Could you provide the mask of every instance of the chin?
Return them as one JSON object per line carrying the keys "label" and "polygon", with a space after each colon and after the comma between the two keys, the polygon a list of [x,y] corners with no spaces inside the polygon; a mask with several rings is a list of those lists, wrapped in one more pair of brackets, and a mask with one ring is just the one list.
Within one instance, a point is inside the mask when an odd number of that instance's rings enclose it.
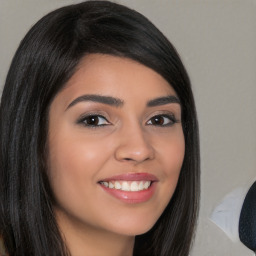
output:
{"label": "chin", "polygon": [[114,232],[115,233],[122,235],[130,236],[134,236],[141,235],[148,232],[154,225],[157,222],[155,221],[147,221],[144,217],[144,221],[142,221],[142,219],[136,221],[136,220],[128,222],[124,222],[120,224],[116,225],[112,229]]}

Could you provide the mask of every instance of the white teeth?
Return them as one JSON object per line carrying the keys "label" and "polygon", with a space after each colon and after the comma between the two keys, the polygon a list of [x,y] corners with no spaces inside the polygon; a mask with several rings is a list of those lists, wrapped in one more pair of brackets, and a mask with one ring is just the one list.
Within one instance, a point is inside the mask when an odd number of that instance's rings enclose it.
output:
{"label": "white teeth", "polygon": [[114,185],[115,189],[121,189],[122,188],[121,184],[117,181],[115,181]]}
{"label": "white teeth", "polygon": [[109,185],[108,182],[102,182],[102,184],[106,187],[110,186]]}
{"label": "white teeth", "polygon": [[143,190],[144,189],[144,185],[142,181],[139,183],[139,190]]}
{"label": "white teeth", "polygon": [[151,181],[125,181],[119,180],[121,181],[112,181],[108,182],[104,181],[100,182],[102,185],[108,188],[112,189],[116,189],[126,191],[140,191],[145,190],[149,188],[151,184]]}
{"label": "white teeth", "polygon": [[139,191],[139,187],[137,182],[133,181],[131,184],[131,189],[130,187],[131,191]]}
{"label": "white teeth", "polygon": [[114,188],[114,184],[111,182],[109,182],[109,188]]}
{"label": "white teeth", "polygon": [[129,182],[124,182],[123,181],[121,190],[128,191],[130,191],[130,187],[128,183]]}
{"label": "white teeth", "polygon": [[146,181],[144,185],[144,188],[147,189],[150,185],[150,181]]}

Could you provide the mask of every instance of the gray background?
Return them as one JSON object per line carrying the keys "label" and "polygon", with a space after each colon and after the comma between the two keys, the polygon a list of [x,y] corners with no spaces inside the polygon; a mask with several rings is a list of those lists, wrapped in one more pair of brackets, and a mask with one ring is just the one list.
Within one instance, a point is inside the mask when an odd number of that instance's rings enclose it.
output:
{"label": "gray background", "polygon": [[[256,120],[255,116],[256,104],[255,98],[256,92],[256,74],[255,70],[256,64],[256,1],[250,0],[132,0],[120,0],[116,2],[125,4],[141,12],[160,28],[175,46],[179,52],[191,78],[197,106],[200,126],[202,171],[202,187],[201,206],[198,230],[194,247],[191,256],[249,256],[254,254],[239,242],[232,242],[225,233],[209,220],[212,211],[225,195],[239,186],[248,186],[256,176]],[[0,86],[1,90],[12,57],[20,41],[32,24],[49,11],[67,4],[82,2],[75,0],[0,0]]]}

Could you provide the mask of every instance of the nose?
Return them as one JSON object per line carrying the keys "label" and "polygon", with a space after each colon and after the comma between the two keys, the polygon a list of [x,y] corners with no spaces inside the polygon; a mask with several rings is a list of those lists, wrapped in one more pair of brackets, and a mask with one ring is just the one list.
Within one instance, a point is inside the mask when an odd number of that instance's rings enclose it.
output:
{"label": "nose", "polygon": [[119,135],[119,143],[116,149],[115,154],[115,158],[119,161],[128,161],[132,162],[136,164],[149,160],[152,160],[155,156],[155,154],[154,149],[145,133],[139,125],[136,125],[136,127],[130,127],[126,129],[122,129],[124,130]]}

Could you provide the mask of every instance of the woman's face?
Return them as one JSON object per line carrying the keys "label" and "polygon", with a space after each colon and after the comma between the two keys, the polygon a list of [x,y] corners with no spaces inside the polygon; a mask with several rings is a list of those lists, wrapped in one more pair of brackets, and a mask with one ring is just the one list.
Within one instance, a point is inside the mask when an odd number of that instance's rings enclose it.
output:
{"label": "woman's face", "polygon": [[184,156],[184,137],[181,122],[181,107],[174,89],[157,73],[151,69],[130,59],[98,54],[91,54],[83,59],[78,69],[61,92],[54,99],[50,108],[49,119],[49,167],[48,174],[56,201],[55,209],[60,222],[68,223],[69,228],[90,228],[125,235],[135,235],[144,233],[152,227],[160,216],[173,195],[179,176]]}

